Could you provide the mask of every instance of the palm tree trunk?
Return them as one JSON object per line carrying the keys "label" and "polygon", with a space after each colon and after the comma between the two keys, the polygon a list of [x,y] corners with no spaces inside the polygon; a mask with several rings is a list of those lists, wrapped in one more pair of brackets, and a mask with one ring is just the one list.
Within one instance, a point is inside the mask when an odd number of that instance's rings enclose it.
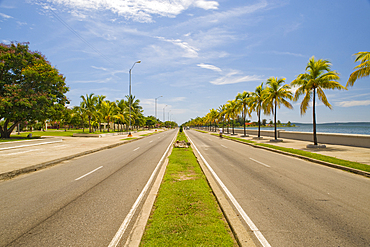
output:
{"label": "palm tree trunk", "polygon": [[258,137],[260,137],[260,117],[261,109],[258,109]]}
{"label": "palm tree trunk", "polygon": [[246,128],[245,124],[246,118],[245,120],[246,116],[244,115],[247,115],[243,112],[245,111],[242,112],[243,118],[243,124],[244,128],[243,126],[244,130],[244,136],[246,136]]}
{"label": "palm tree trunk", "polygon": [[89,116],[89,133],[93,132],[91,130],[91,116]]}
{"label": "palm tree trunk", "polygon": [[234,130],[234,122],[235,122],[233,118],[232,127],[233,131],[233,135],[235,135]]}
{"label": "palm tree trunk", "polygon": [[317,141],[316,130],[316,121],[315,106],[315,98],[316,90],[314,87],[313,94],[313,133],[314,141],[314,145],[318,145]]}
{"label": "palm tree trunk", "polygon": [[275,108],[274,115],[275,129],[275,140],[277,140],[277,125],[276,121],[277,115],[277,103],[275,98]]}

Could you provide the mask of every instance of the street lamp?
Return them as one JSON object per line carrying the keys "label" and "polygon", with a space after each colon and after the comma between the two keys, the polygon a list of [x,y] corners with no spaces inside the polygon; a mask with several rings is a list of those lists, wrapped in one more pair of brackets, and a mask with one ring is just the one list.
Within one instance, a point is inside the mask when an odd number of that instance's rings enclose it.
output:
{"label": "street lamp", "polygon": [[163,109],[163,123],[165,123],[165,108],[168,106],[166,105]]}
{"label": "street lamp", "polygon": [[164,96],[160,96],[156,98],[155,99],[155,117],[157,121],[157,99],[161,97],[162,97]]}
{"label": "street lamp", "polygon": [[131,131],[130,126],[131,128],[131,100],[132,102],[131,97],[131,72],[133,68],[136,63],[141,63],[140,59],[139,61],[135,62],[129,71],[129,132],[128,137],[132,137]]}

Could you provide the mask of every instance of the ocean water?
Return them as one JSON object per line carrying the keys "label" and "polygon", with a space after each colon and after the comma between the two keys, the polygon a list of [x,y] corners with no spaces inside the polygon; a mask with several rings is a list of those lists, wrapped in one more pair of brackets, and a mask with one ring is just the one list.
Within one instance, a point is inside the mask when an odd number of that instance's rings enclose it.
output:
{"label": "ocean water", "polygon": [[[350,123],[333,123],[317,124],[316,126],[316,130],[319,134],[319,132],[324,133],[336,133],[351,134],[355,134],[370,135],[370,122],[352,122]],[[300,123],[293,123],[297,126],[295,127],[277,127],[277,129],[282,129],[286,131],[312,132],[313,130],[313,126],[312,124]],[[261,130],[274,130],[274,127],[261,127]],[[258,129],[258,127],[246,127],[249,129]],[[243,128],[239,128],[237,129],[241,129]]]}

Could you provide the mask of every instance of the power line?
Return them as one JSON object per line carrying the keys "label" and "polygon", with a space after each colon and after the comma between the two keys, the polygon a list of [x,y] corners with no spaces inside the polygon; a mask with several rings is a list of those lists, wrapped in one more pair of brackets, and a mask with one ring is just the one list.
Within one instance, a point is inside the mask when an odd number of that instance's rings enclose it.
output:
{"label": "power line", "polygon": [[66,27],[76,36],[88,46],[98,54],[104,59],[109,62],[109,63],[113,65],[114,63],[107,57],[103,54],[91,44],[80,35],[70,26],[50,8],[49,9],[57,19],[59,21]]}

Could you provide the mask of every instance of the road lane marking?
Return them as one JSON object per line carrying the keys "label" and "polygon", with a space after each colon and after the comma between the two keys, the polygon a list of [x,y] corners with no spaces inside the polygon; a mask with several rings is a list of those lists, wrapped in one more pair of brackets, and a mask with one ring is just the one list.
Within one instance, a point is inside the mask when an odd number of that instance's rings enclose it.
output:
{"label": "road lane marking", "polygon": [[76,181],[81,179],[84,178],[84,177],[89,175],[94,172],[102,168],[104,166],[101,166],[88,173],[74,180]]}
{"label": "road lane marking", "polygon": [[155,175],[159,169],[172,145],[174,142],[177,136],[177,134],[176,134],[161,158],[152,174],[147,183],[140,194],[130,210],[117,232],[110,243],[108,247],[116,247],[119,243],[124,233],[133,217],[143,198],[150,186]]}
{"label": "road lane marking", "polygon": [[227,148],[229,148],[223,145],[221,145],[222,147]]}
{"label": "road lane marking", "polygon": [[136,151],[141,148],[139,147],[138,147],[132,151]]}
{"label": "road lane marking", "polygon": [[61,140],[48,142],[39,143],[29,144],[22,145],[10,147],[0,148],[0,150],[6,150],[20,148],[32,146],[34,146],[48,144],[60,142],[62,142],[62,138]]}
{"label": "road lane marking", "polygon": [[42,149],[34,149],[30,150],[18,152],[6,154],[1,154],[5,156],[10,155],[15,155],[25,153],[36,151],[40,150]]}
{"label": "road lane marking", "polygon": [[261,232],[245,212],[243,209],[234,197],[214,171],[208,163],[192,141],[188,135],[189,140],[192,144],[192,145],[198,153],[203,161],[218,183],[228,196],[233,204],[247,224],[252,231],[260,242],[263,247],[271,247],[271,246],[265,238]]}
{"label": "road lane marking", "polygon": [[270,167],[270,166],[263,163],[252,158],[250,158],[251,160],[264,166],[269,167]]}
{"label": "road lane marking", "polygon": [[152,141],[148,142],[150,143],[154,142]]}

